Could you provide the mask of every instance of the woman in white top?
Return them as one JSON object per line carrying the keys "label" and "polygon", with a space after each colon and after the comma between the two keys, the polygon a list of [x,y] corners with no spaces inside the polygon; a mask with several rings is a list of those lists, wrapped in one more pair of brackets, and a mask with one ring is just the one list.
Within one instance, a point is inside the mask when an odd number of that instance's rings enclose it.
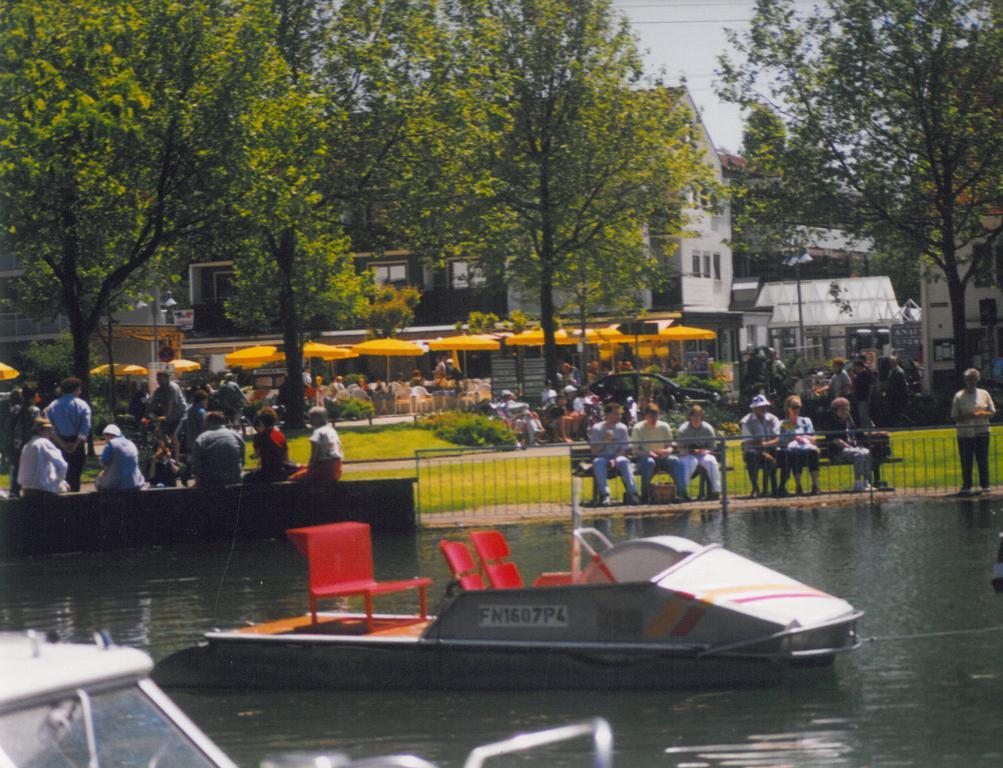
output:
{"label": "woman in white top", "polygon": [[319,482],[335,482],[342,476],[343,453],[339,436],[334,428],[328,422],[327,409],[315,407],[309,410],[308,417],[313,431],[310,438],[311,452],[308,465],[289,476],[289,480]]}

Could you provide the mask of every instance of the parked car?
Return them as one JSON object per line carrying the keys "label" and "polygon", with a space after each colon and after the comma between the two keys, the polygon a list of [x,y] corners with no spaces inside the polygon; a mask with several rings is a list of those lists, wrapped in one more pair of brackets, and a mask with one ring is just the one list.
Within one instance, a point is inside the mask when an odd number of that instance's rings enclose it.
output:
{"label": "parked car", "polygon": [[691,401],[718,402],[721,396],[718,392],[708,389],[681,387],[669,378],[661,374],[640,372],[623,372],[611,374],[601,377],[590,385],[590,389],[604,401],[613,400],[625,406],[632,397],[634,403],[641,404],[653,400],[666,412]]}

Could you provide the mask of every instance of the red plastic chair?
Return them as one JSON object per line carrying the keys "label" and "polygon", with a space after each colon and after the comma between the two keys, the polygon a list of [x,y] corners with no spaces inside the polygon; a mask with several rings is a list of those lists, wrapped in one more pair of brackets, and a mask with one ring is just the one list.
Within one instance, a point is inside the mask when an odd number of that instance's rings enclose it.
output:
{"label": "red plastic chair", "polygon": [[426,587],[431,584],[431,579],[421,577],[408,580],[378,582],[374,579],[370,530],[369,524],[346,522],[287,530],[286,535],[308,560],[311,618],[317,624],[317,600],[323,598],[362,595],[365,600],[367,631],[372,632],[374,628],[372,601],[374,595],[413,590],[419,591],[420,613],[422,619],[427,618]]}
{"label": "red plastic chair", "polygon": [[498,589],[518,589],[524,587],[524,582],[516,565],[506,559],[510,557],[510,551],[505,537],[497,531],[486,531],[484,532],[471,532],[470,537],[478,556],[482,570],[487,576],[492,587]]}
{"label": "red plastic chair", "polygon": [[439,543],[439,548],[445,559],[456,582],[465,591],[484,589],[484,583],[481,575],[477,571],[477,566],[465,544],[461,542],[442,539]]}

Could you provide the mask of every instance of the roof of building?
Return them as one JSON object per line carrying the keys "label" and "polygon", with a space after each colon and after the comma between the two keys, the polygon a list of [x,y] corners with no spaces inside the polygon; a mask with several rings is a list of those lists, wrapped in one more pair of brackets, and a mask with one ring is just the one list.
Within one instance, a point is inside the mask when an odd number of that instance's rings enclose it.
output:
{"label": "roof of building", "polygon": [[[885,324],[902,321],[902,308],[896,298],[890,279],[886,276],[813,280],[800,280],[801,309],[804,326],[859,325]],[[796,327],[799,322],[798,284],[794,281],[765,283],[754,306],[762,308],[772,307],[770,325],[776,327]]]}

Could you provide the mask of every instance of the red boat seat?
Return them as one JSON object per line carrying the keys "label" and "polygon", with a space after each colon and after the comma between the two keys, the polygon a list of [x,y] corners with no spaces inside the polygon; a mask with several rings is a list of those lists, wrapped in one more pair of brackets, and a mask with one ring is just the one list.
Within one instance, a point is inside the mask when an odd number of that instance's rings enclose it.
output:
{"label": "red boat seat", "polygon": [[322,598],[362,595],[365,601],[367,631],[372,632],[374,628],[372,600],[374,595],[413,590],[419,591],[420,613],[422,620],[427,617],[426,589],[432,582],[427,578],[379,582],[374,579],[370,527],[367,523],[344,522],[286,530],[286,535],[308,560],[310,606],[312,621],[317,624],[317,601]]}
{"label": "red boat seat", "polygon": [[492,587],[496,589],[518,589],[524,587],[524,582],[516,565],[508,560],[510,552],[506,539],[502,534],[496,531],[471,532],[470,537],[478,556],[482,570],[487,576]]}
{"label": "red boat seat", "polygon": [[445,559],[455,580],[464,591],[484,590],[484,582],[468,549],[463,542],[442,539],[439,543],[439,548]]}

